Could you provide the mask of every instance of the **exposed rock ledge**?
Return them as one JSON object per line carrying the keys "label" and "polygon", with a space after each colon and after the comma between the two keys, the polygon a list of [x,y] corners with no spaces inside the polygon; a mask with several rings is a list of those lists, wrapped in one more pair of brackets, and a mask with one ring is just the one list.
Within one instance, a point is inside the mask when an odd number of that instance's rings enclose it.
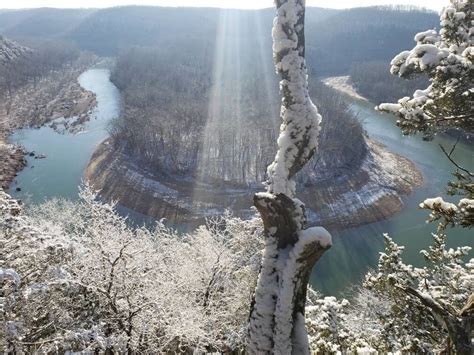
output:
{"label": "exposed rock ledge", "polygon": [[[140,213],[159,218],[166,218],[175,223],[184,223],[197,224],[202,222],[204,218],[221,214],[228,208],[236,215],[246,217],[253,215],[252,198],[256,190],[239,188],[217,188],[209,185],[199,184],[191,179],[171,178],[154,175],[142,169],[131,161],[123,149],[114,146],[107,140],[99,145],[92,157],[85,172],[85,178],[93,188],[100,191],[101,196],[107,200],[113,200],[126,207]],[[370,223],[387,218],[400,211],[404,205],[401,196],[409,194],[415,187],[421,186],[423,179],[421,173],[412,162],[401,156],[387,151],[381,144],[368,140],[369,153],[360,169],[350,176],[342,178],[337,181],[328,181],[312,187],[300,187],[298,196],[307,206],[310,225],[320,224],[333,229],[340,229]]]}

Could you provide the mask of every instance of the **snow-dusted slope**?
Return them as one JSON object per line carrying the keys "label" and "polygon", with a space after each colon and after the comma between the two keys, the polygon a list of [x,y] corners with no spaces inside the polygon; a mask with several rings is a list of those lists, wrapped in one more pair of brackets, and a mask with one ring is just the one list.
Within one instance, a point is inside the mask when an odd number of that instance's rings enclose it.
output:
{"label": "snow-dusted slope", "polygon": [[[224,214],[228,208],[234,215],[247,218],[254,214],[249,208],[254,193],[259,190],[251,188],[210,185],[197,183],[193,178],[167,178],[160,174],[155,174],[134,163],[133,159],[121,148],[114,147],[109,141],[104,141],[95,151],[85,171],[85,179],[96,189],[101,191],[101,196],[107,200],[117,201],[123,206],[146,215],[160,218],[164,217],[173,222],[195,224],[202,223],[206,217]],[[365,158],[361,167],[344,178],[321,181],[318,185],[300,186],[298,196],[306,205],[309,225],[320,225],[329,226],[333,229],[351,227],[386,219],[403,208],[401,196],[410,194],[413,189],[422,183],[422,175],[413,163],[407,159],[389,152],[381,145],[369,139],[368,145],[370,153]]]}
{"label": "snow-dusted slope", "polygon": [[1,36],[0,37],[0,65],[4,65],[14,61],[23,55],[29,52],[29,49],[18,44]]}

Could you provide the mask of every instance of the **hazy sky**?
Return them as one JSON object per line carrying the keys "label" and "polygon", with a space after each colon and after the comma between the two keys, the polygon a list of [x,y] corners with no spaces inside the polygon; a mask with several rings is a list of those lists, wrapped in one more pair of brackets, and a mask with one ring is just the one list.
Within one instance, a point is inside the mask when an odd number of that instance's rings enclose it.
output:
{"label": "hazy sky", "polygon": [[[174,6],[203,6],[220,7],[243,8],[260,8],[272,6],[273,0],[0,0],[0,8],[21,8],[44,7],[74,8],[81,7],[107,7],[132,4],[141,5]],[[307,0],[307,5],[314,6],[334,8],[345,8],[363,6],[391,4],[410,4],[433,9],[439,12],[450,0]]]}

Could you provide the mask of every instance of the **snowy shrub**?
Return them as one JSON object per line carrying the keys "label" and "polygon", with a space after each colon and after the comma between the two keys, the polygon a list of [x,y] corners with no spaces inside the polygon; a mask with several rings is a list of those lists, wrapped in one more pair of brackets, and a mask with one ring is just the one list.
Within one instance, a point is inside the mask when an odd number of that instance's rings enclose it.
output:
{"label": "snowy shrub", "polygon": [[446,235],[434,236],[434,245],[426,251],[421,251],[427,265],[422,268],[416,268],[403,262],[401,257],[403,249],[386,236],[386,251],[381,253],[378,270],[367,273],[364,286],[358,289],[349,301],[345,299],[338,300],[334,297],[323,297],[313,291],[309,294],[306,318],[310,345],[312,353],[355,353],[359,354],[382,353],[438,353],[442,351],[455,351],[461,354],[471,351],[470,344],[473,340],[470,325],[473,321],[473,305],[472,294],[474,290],[474,259],[466,263],[463,261],[471,248],[464,247],[454,250],[445,248]]}
{"label": "snowy shrub", "polygon": [[260,225],[255,221],[243,221],[229,217],[211,221],[191,234],[181,235],[159,223],[152,229],[130,227],[125,219],[116,214],[113,205],[97,202],[96,195],[86,188],[81,193],[81,202],[75,203],[59,200],[53,200],[33,209],[29,215],[23,214],[18,203],[0,191],[0,236],[2,251],[0,280],[1,284],[2,323],[0,342],[3,351],[17,352],[114,351],[152,352],[219,351],[224,352],[242,348],[252,295],[255,286],[262,244]]}
{"label": "snowy shrub", "polygon": [[[86,188],[81,193],[81,202],[75,203],[59,200],[51,200],[24,213],[20,205],[4,193],[0,193],[0,245],[2,251],[0,269],[0,305],[2,314],[0,344],[4,352],[128,351],[149,353],[166,352],[222,352],[243,351],[247,340],[247,324],[263,246],[261,225],[256,221],[242,221],[229,216],[211,221],[190,234],[179,234],[159,223],[152,229],[130,227],[125,219],[117,215],[112,205],[96,202],[95,194]],[[470,248],[445,249],[445,235],[434,236],[435,244],[428,250],[422,252],[427,264],[421,269],[403,263],[401,257],[403,249],[387,237],[386,252],[381,254],[378,270],[367,274],[365,288],[361,288],[348,300],[321,296],[310,289],[305,313],[310,349],[316,353],[435,352],[448,349],[448,338],[461,333],[472,320],[472,310],[467,302],[474,289],[474,260],[463,262]]]}
{"label": "snowy shrub", "polygon": [[311,350],[317,352],[335,352],[340,351],[348,346],[349,334],[345,323],[347,315],[346,313],[349,302],[344,299],[339,301],[334,297],[325,297],[317,300],[314,305],[306,307],[307,325],[310,344],[312,348]]}
{"label": "snowy shrub", "polygon": [[464,260],[472,248],[468,247],[462,247],[455,249],[446,249],[445,245],[446,235],[433,235],[434,243],[427,251],[420,251],[426,262],[426,267],[418,268],[404,263],[401,256],[404,248],[397,245],[393,240],[386,236],[386,252],[381,254],[377,271],[366,274],[365,286],[376,294],[389,299],[391,306],[390,312],[381,319],[382,340],[388,342],[391,351],[416,352],[434,352],[455,350],[459,354],[472,352],[470,325],[473,320],[472,314],[462,312],[474,290],[474,259],[464,264]]}

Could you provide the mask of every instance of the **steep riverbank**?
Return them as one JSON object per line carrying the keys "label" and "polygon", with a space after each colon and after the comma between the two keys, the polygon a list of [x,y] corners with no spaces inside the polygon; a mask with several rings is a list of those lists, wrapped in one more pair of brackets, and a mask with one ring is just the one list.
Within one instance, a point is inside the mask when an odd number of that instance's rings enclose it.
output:
{"label": "steep riverbank", "polygon": [[0,159],[2,163],[0,167],[0,189],[7,190],[10,184],[13,180],[19,171],[25,167],[27,163],[25,158],[26,150],[22,147],[18,145],[14,144],[9,144],[5,141],[3,137],[0,137]]}
{"label": "steep riverbank", "polygon": [[97,104],[95,94],[83,88],[78,82],[78,76],[95,62],[95,57],[82,57],[70,66],[57,71],[52,72],[35,83],[30,83],[13,92],[11,97],[0,98],[0,160],[5,163],[0,166],[0,187],[6,190],[19,171],[25,167],[26,163],[25,156],[26,150],[20,146],[8,143],[8,136],[16,130],[26,127],[33,127],[38,128],[50,122],[52,127],[58,131],[63,130],[75,131],[79,130],[82,124],[89,119],[92,110]]}
{"label": "steep riverbank", "polygon": [[[123,148],[114,146],[109,139],[100,144],[94,153],[85,172],[85,179],[107,200],[113,200],[130,209],[152,217],[165,218],[175,223],[186,223],[197,224],[202,222],[205,218],[224,213],[227,208],[238,216],[247,217],[254,213],[251,208],[253,195],[257,189],[229,187],[218,187],[197,183],[192,179],[158,176],[147,171],[134,164]],[[307,205],[310,224],[320,224],[333,229],[340,229],[357,226],[385,219],[400,211],[403,206],[402,195],[408,195],[415,188],[421,185],[423,180],[421,173],[412,162],[402,156],[388,152],[381,144],[368,140],[369,152],[360,169],[349,176],[342,177],[336,180],[325,181],[317,185],[299,189],[299,198]]]}
{"label": "steep riverbank", "polygon": [[[107,200],[114,200],[122,206],[146,215],[158,218],[166,218],[175,223],[196,225],[203,222],[205,218],[224,213],[227,208],[234,214],[245,218],[253,214],[252,199],[257,189],[253,188],[230,186],[217,186],[198,182],[192,177],[170,177],[148,171],[127,154],[123,147],[112,144],[111,140],[106,140],[100,144],[94,153],[85,171],[85,179]],[[298,197],[306,204],[310,224],[315,225],[321,224],[332,229],[345,229],[384,220],[401,211],[404,205],[402,198],[423,184],[423,176],[414,163],[400,155],[390,152],[381,144],[366,137],[368,152],[358,168],[349,169],[335,179],[333,174],[327,174],[332,177],[309,186],[300,186]],[[356,93],[348,77],[338,77],[325,83],[354,98],[368,101]]]}

